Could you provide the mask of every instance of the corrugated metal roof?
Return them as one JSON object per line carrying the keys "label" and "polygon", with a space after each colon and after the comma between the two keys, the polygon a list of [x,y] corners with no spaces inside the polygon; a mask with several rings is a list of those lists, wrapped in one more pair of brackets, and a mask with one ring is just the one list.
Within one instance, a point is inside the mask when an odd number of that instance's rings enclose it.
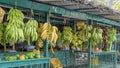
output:
{"label": "corrugated metal roof", "polygon": [[104,17],[110,19],[120,22],[120,13],[115,11],[114,10],[102,5],[96,5],[96,3],[92,2],[88,2],[85,0],[34,0],[34,1],[47,4],[56,6],[71,10],[82,12],[83,12],[95,15]]}

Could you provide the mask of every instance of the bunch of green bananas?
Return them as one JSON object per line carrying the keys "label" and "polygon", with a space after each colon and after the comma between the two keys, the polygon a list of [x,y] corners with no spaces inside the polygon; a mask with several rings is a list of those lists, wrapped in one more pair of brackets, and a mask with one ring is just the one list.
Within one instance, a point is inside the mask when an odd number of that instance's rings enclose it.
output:
{"label": "bunch of green bananas", "polygon": [[76,25],[78,30],[82,28],[82,26],[83,28],[85,24],[83,23],[85,22],[80,22],[82,21],[78,22],[77,23]]}
{"label": "bunch of green bananas", "polygon": [[37,41],[38,37],[37,30],[38,26],[38,22],[36,20],[30,19],[25,25],[24,31],[25,37],[25,38],[28,42],[28,45],[30,45],[30,41],[32,40],[33,41]]}
{"label": "bunch of green bananas", "polygon": [[81,30],[77,32],[77,38],[78,36],[77,41],[78,47],[79,45],[82,51],[83,46],[84,47],[86,47],[86,45],[84,45],[85,42],[86,44],[91,36],[90,30],[91,31],[92,30],[92,26],[90,26],[84,25],[82,29]]}
{"label": "bunch of green bananas", "polygon": [[67,44],[71,43],[72,39],[73,39],[73,35],[72,28],[67,26],[66,25],[63,29],[63,31],[61,35],[61,38],[63,41],[62,47],[65,48],[67,47]]}
{"label": "bunch of green bananas", "polygon": [[78,47],[78,38],[76,34],[77,33],[73,34],[73,37],[71,38],[73,38],[71,42],[72,44],[71,48],[74,50]]}
{"label": "bunch of green bananas", "polygon": [[[12,42],[13,46],[14,44],[15,43],[19,41],[22,42],[20,41],[24,41],[24,33],[23,35],[24,22],[23,24],[24,15],[20,10],[16,9],[12,9],[14,8],[10,9],[9,13],[8,14],[7,19],[8,23],[5,30],[5,40],[8,42]],[[13,48],[14,50],[14,47]]]}
{"label": "bunch of green bananas", "polygon": [[6,26],[8,24],[4,23],[0,23],[0,28],[1,26],[0,33],[0,43],[4,48],[4,52],[6,52],[6,43],[7,43],[5,39],[5,32],[4,34]]}
{"label": "bunch of green bananas", "polygon": [[93,29],[92,38],[93,41],[92,42],[93,47],[97,46],[97,43],[101,43],[103,41],[103,37],[102,36],[103,30],[99,28],[95,28]]}
{"label": "bunch of green bananas", "polygon": [[112,28],[108,29],[108,38],[107,42],[110,46],[109,50],[113,49],[112,48],[112,44],[116,39],[116,29],[115,28]]}
{"label": "bunch of green bananas", "polygon": [[10,20],[18,19],[18,20],[22,21],[24,19],[24,15],[20,10],[11,8],[9,12],[7,17],[7,21]]}

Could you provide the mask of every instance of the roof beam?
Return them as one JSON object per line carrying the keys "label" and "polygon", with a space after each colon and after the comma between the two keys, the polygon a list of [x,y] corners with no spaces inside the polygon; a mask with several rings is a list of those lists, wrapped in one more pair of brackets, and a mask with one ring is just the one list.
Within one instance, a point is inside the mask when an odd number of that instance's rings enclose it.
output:
{"label": "roof beam", "polygon": [[60,2],[65,0],[37,0],[35,1],[47,2]]}
{"label": "roof beam", "polygon": [[[89,19],[104,23],[116,26],[120,26],[120,22],[117,22],[112,20],[97,16],[89,14],[83,13],[81,13],[77,11],[68,10],[63,8],[52,6],[48,5],[35,2],[33,2],[33,10],[37,11],[48,12],[49,8],[51,12],[52,13],[61,14],[63,16],[68,16],[72,18],[77,18],[85,20]],[[31,8],[32,2],[28,0],[17,0],[17,7],[20,8],[27,10],[29,10]],[[14,5],[14,0],[0,0],[0,4],[3,5],[5,5],[13,7]]]}

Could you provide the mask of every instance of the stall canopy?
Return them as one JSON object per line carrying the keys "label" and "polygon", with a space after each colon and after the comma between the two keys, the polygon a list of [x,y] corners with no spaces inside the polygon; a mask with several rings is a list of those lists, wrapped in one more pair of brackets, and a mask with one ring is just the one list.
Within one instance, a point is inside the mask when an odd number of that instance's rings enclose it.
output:
{"label": "stall canopy", "polygon": [[109,8],[103,4],[101,4],[94,2],[90,0],[34,0],[34,1],[47,4],[60,7],[71,10],[76,11],[82,12],[94,15],[102,16],[102,17],[110,19],[115,20],[119,22],[120,22],[120,13],[115,11],[110,8]]}
{"label": "stall canopy", "polygon": [[102,5],[98,5],[96,6],[93,1],[88,2],[87,0],[0,0],[0,5],[3,6],[12,6],[12,8],[15,4],[14,1],[17,1],[17,7],[21,8],[27,10],[25,9],[30,9],[32,4],[33,4],[34,7],[32,8],[36,11],[48,12],[49,8],[51,11],[51,13],[61,14],[63,16],[67,16],[72,18],[76,18],[85,20],[89,19],[103,23],[108,24],[115,26],[120,26],[120,22],[119,17],[120,17],[120,13],[113,10],[109,8]]}

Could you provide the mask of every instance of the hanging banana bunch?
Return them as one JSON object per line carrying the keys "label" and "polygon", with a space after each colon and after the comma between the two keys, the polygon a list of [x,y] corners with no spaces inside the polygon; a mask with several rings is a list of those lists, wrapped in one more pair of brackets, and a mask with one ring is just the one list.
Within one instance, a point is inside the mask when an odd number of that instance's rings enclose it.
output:
{"label": "hanging banana bunch", "polygon": [[38,22],[36,20],[30,19],[25,25],[24,31],[25,37],[25,38],[28,42],[28,45],[30,45],[30,41],[33,41],[31,42],[36,41],[37,41],[38,37],[37,30],[38,26]]}
{"label": "hanging banana bunch", "polygon": [[83,23],[85,22],[80,22],[82,21],[78,22],[77,23],[76,25],[78,30],[82,28],[82,26],[83,28],[85,24]]}
{"label": "hanging banana bunch", "polygon": [[103,41],[103,37],[102,36],[103,30],[99,28],[94,28],[93,30],[92,37],[92,41],[93,39],[92,43],[93,47],[96,47],[97,45],[97,43],[101,43]]}
{"label": "hanging banana bunch", "polygon": [[4,52],[6,52],[6,45],[7,41],[5,39],[5,32],[4,34],[6,26],[8,24],[4,23],[0,23],[0,28],[1,26],[0,33],[0,43],[4,48]]}
{"label": "hanging banana bunch", "polygon": [[71,38],[73,38],[71,42],[72,46],[71,45],[72,50],[73,50],[77,49],[78,45],[78,39],[77,41],[78,38],[76,34],[77,33],[73,34],[73,37]]}
{"label": "hanging banana bunch", "polygon": [[78,39],[77,37],[78,42],[77,40],[78,46],[80,47],[81,51],[82,49],[88,47],[84,44],[87,44],[88,41],[91,36],[90,30],[91,31],[92,30],[92,26],[89,26],[85,25],[83,26],[82,26],[81,30],[77,32],[77,35]]}
{"label": "hanging banana bunch", "polygon": [[73,37],[72,28],[70,27],[65,26],[63,29],[63,33],[62,31],[61,37],[62,41],[63,41],[62,46],[63,49],[67,47],[67,44],[71,43]]}
{"label": "hanging banana bunch", "polygon": [[14,44],[15,43],[19,41],[21,42],[24,41],[24,36],[23,31],[24,27],[23,18],[24,20],[24,15],[20,10],[11,8],[8,14],[7,19],[8,23],[5,30],[5,39],[6,41],[11,43],[13,47],[13,49],[15,49]]}
{"label": "hanging banana bunch", "polygon": [[5,12],[3,8],[0,7],[0,23],[2,23],[4,16]]}
{"label": "hanging banana bunch", "polygon": [[50,46],[50,51],[51,49],[52,53],[54,53],[53,48],[53,46],[54,48],[58,38],[57,31],[58,33],[58,28],[55,26],[51,26],[51,24],[49,23],[44,23],[42,27],[41,26],[41,31],[38,32],[41,32],[41,38],[43,41],[47,40]]}
{"label": "hanging banana bunch", "polygon": [[44,23],[39,23],[37,30],[38,36],[38,38],[36,42],[36,46],[39,48],[42,48],[43,46],[43,40],[41,38],[41,33],[43,32],[41,32],[43,24]]}
{"label": "hanging banana bunch", "polygon": [[50,32],[51,24],[48,23],[44,23],[41,29],[41,39],[44,40],[48,40]]}
{"label": "hanging banana bunch", "polygon": [[109,50],[112,50],[112,44],[116,39],[116,29],[115,28],[111,28],[109,29],[108,30],[108,38],[107,43],[110,45]]}

